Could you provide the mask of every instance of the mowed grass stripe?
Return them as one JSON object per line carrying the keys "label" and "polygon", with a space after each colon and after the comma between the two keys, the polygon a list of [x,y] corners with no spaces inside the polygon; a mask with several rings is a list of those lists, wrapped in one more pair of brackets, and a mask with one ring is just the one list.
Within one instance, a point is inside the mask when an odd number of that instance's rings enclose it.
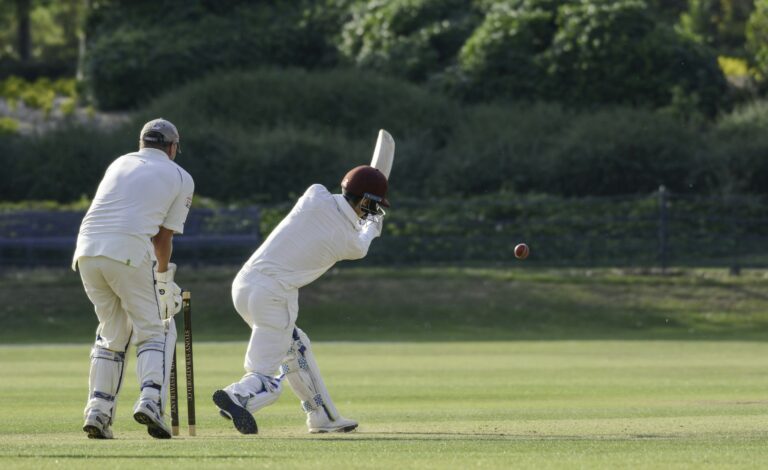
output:
{"label": "mowed grass stripe", "polygon": [[[744,271],[741,276],[729,276],[725,269],[673,270],[669,276],[650,275],[615,269],[545,269],[518,262],[517,268],[419,268],[415,267],[335,269],[301,290],[299,324],[315,340],[394,341],[484,341],[588,339],[749,340],[764,341],[768,336],[768,311],[766,307],[768,280],[765,271]],[[89,342],[93,338],[97,320],[76,273],[62,270],[38,271],[0,272],[0,343]],[[237,267],[193,269],[185,266],[177,275],[178,284],[193,292],[194,337],[198,340],[245,340],[250,332],[233,307],[230,292]]]}
{"label": "mowed grass stripe", "polygon": [[[130,417],[136,395],[135,358],[130,354],[125,385],[118,408],[114,442],[89,442],[80,430],[82,408],[87,393],[88,345],[0,347],[0,406],[4,413],[0,429],[0,468],[81,468],[100,464],[115,468],[164,468],[176,464],[197,468],[413,468],[607,468],[760,468],[768,459],[768,375],[765,370],[768,345],[756,342],[600,341],[545,341],[533,342],[370,343],[314,343],[321,368],[342,413],[361,421],[360,432],[347,435],[307,435],[297,398],[288,390],[276,404],[259,413],[260,435],[242,436],[216,414],[209,395],[240,376],[245,343],[198,343],[195,350],[198,438],[183,437],[166,442],[154,441]],[[187,416],[183,399],[180,414]]]}

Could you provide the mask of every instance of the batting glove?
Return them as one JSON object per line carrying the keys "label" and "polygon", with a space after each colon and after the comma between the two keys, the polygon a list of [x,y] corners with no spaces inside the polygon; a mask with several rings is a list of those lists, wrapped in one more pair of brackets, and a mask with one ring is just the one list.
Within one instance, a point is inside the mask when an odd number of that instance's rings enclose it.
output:
{"label": "batting glove", "polygon": [[161,317],[164,320],[171,318],[181,310],[181,289],[173,280],[176,268],[175,264],[169,262],[167,271],[162,273],[156,273],[156,288]]}

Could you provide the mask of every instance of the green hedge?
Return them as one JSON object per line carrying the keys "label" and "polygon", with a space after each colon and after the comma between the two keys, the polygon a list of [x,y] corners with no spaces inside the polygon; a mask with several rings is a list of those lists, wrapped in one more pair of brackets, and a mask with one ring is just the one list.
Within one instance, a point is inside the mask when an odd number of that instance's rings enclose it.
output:
{"label": "green hedge", "polygon": [[[143,108],[149,99],[215,71],[271,66],[292,66],[312,69],[334,67],[344,63],[421,83],[469,101],[551,100],[588,108],[601,104],[622,104],[655,108],[671,106],[684,116],[701,112],[712,118],[728,104],[726,82],[717,65],[714,52],[681,36],[642,0],[493,0],[351,0],[247,1],[118,0],[97,1],[88,22],[87,78],[97,105],[103,109]],[[163,21],[168,17],[157,12],[173,11],[173,21]]]}
{"label": "green hedge", "polygon": [[[663,258],[659,234],[664,233],[666,263],[678,265],[724,265],[763,266],[768,258],[768,219],[764,212],[765,197],[746,196],[714,197],[668,193],[665,200],[657,192],[631,197],[608,197],[564,198],[547,195],[499,193],[462,199],[401,200],[385,219],[385,235],[373,244],[364,265],[460,262],[502,264],[515,261],[513,247],[520,242],[527,242],[533,251],[529,262],[549,265],[565,265],[658,266]],[[266,236],[290,209],[289,205],[264,208],[261,212],[261,231]],[[666,201],[666,212],[662,214],[662,200]]]}
{"label": "green hedge", "polygon": [[183,153],[177,159],[196,179],[198,194],[225,201],[283,202],[302,192],[313,181],[335,188],[347,168],[369,162],[378,128],[390,129],[397,142],[396,160],[391,177],[393,197],[451,198],[490,193],[545,193],[569,196],[647,194],[662,185],[679,194],[703,194],[737,192],[768,193],[768,140],[763,123],[768,122],[768,105],[761,103],[726,114],[715,125],[691,126],[665,113],[622,107],[587,112],[566,108],[556,104],[466,105],[399,80],[357,70],[316,71],[267,69],[254,71],[214,74],[161,97],[135,116],[131,123],[109,132],[73,125],[46,134],[27,137],[0,135],[0,161],[4,169],[0,197],[7,200],[50,199],[67,202],[93,193],[106,165],[117,156],[137,148],[139,130],[145,121],[161,116],[175,122],[181,131]]}
{"label": "green hedge", "polygon": [[[336,52],[329,42],[328,23],[335,24],[333,9],[325,9],[311,1],[287,2],[276,1],[254,2],[230,2],[226,7],[216,2],[183,2],[167,0],[159,5],[143,1],[133,4],[97,10],[90,22],[93,38],[89,46],[87,58],[87,78],[98,106],[103,109],[125,109],[145,106],[147,100],[213,71],[246,68],[264,64],[312,67],[336,63]],[[138,19],[133,21],[115,17],[119,11]],[[157,15],[158,11],[174,11],[172,15]]]}

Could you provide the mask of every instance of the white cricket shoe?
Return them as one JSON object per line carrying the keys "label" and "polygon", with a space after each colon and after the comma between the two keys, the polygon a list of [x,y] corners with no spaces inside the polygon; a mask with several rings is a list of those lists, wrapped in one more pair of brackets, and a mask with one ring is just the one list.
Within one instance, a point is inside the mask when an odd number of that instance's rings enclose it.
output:
{"label": "white cricket shoe", "polygon": [[344,433],[354,431],[358,426],[357,422],[340,416],[335,420],[331,420],[327,415],[324,410],[314,410],[308,413],[307,421],[307,425],[309,429],[309,433],[326,433],[335,432]]}
{"label": "white cricket shoe", "polygon": [[91,409],[87,413],[84,425],[83,426],[83,431],[87,433],[89,439],[113,439],[113,433],[111,429],[109,416],[95,409]]}
{"label": "white cricket shoe", "polygon": [[144,398],[138,401],[134,409],[134,419],[139,423],[147,426],[147,431],[152,437],[160,439],[167,439],[171,438],[171,430],[166,424],[161,413],[159,404],[153,400]]}

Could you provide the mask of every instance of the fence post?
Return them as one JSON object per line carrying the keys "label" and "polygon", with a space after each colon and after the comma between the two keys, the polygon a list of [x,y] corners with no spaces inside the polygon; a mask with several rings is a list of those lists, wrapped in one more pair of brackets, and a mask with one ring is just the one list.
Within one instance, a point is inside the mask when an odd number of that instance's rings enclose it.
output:
{"label": "fence post", "polygon": [[668,201],[668,193],[664,185],[660,185],[658,192],[659,215],[658,230],[658,256],[662,274],[665,274],[668,266],[668,249],[667,245],[668,237],[668,215],[667,211]]}

